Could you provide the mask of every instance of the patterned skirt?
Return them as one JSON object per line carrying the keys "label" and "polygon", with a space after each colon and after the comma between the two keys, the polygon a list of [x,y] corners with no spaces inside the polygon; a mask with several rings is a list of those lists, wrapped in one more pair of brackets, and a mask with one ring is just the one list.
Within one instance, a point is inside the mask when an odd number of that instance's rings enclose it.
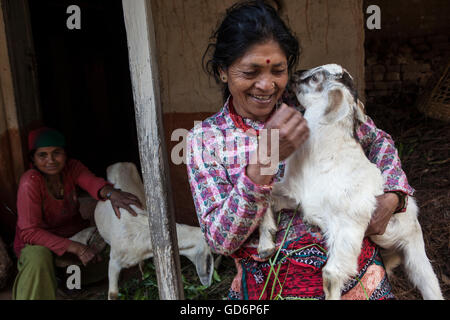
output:
{"label": "patterned skirt", "polygon": [[[255,246],[243,247],[231,255],[235,260],[237,274],[232,283],[228,296],[232,300],[255,300],[260,299],[264,300],[279,299],[324,299],[322,279],[322,269],[327,260],[326,247],[325,242],[320,232],[315,232],[305,226],[302,222],[298,220],[296,233],[297,237],[289,241],[285,241],[277,254],[267,261],[260,259]],[[379,248],[368,238],[364,238],[361,253],[358,259],[358,275],[347,282],[342,291],[342,299],[353,300],[380,300],[395,299],[380,255]]]}

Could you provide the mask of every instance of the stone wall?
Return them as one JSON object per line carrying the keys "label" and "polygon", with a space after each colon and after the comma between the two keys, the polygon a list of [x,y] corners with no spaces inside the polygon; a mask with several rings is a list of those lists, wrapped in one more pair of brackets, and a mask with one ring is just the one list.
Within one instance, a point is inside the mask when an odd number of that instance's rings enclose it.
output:
{"label": "stone wall", "polygon": [[373,39],[366,42],[366,59],[365,63],[366,95],[366,102],[380,104],[414,104],[418,95],[425,89],[430,78],[434,72],[438,72],[448,61],[450,54],[450,46],[449,37],[444,34],[433,35],[406,38],[402,40],[398,39]]}
{"label": "stone wall", "polygon": [[382,104],[386,106],[393,105],[414,105],[418,95],[422,93],[431,75],[446,64],[450,55],[449,33],[450,17],[450,7],[447,0],[364,0],[363,8],[372,5],[376,5],[380,8],[381,18],[381,29],[365,30],[365,68],[366,90],[366,103]]}

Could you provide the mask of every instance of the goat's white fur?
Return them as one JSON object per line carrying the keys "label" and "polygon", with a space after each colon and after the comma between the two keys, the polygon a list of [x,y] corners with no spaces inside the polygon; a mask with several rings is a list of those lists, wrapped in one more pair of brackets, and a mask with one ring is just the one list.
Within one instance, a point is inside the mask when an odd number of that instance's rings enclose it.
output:
{"label": "goat's white fur", "polygon": [[[328,248],[328,260],[322,271],[325,295],[326,299],[340,299],[342,289],[346,281],[357,274],[357,259],[360,253],[363,238],[377,203],[376,196],[383,194],[383,178],[378,168],[367,159],[360,145],[353,137],[354,121],[365,120],[362,103],[356,100],[345,85],[338,81],[347,71],[337,64],[319,67],[303,72],[299,79],[295,79],[297,99],[306,109],[305,115],[310,131],[310,137],[305,144],[287,159],[284,178],[273,187],[273,206],[267,211],[260,227],[260,242],[258,250],[263,257],[273,253],[275,247],[272,236],[275,226],[273,213],[283,208],[294,208],[300,203],[304,221],[320,227],[324,234]],[[392,216],[384,234],[370,237],[373,241],[383,248],[382,254],[388,274],[403,260],[404,266],[410,279],[419,289],[424,299],[443,299],[438,280],[426,255],[421,228],[417,219],[418,208],[414,199],[408,196],[407,211]]]}
{"label": "goat's white fur", "polygon": [[[108,276],[109,276],[109,284],[108,299],[116,299],[118,295],[118,285],[119,275],[122,268],[127,268],[137,265],[141,266],[141,262],[153,256],[148,219],[148,212],[132,206],[139,216],[134,217],[121,208],[121,218],[117,220],[112,207],[110,201],[99,201],[95,210],[95,221],[100,234],[111,247]],[[197,273],[203,285],[210,285],[214,268],[214,261],[211,251],[204,238],[200,228],[181,224],[176,224],[179,251],[181,255],[186,256],[196,267]],[[107,179],[117,188],[135,195],[140,199],[141,203],[145,204],[144,186],[135,165],[131,163],[117,163],[107,168]]]}

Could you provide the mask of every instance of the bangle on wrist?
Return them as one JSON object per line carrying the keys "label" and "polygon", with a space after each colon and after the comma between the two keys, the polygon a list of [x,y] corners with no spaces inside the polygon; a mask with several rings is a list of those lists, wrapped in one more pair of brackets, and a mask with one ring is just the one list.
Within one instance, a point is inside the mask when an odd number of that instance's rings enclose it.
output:
{"label": "bangle on wrist", "polygon": [[104,200],[110,200],[111,197],[114,191],[121,191],[121,189],[117,189],[113,188],[113,189],[106,193]]}
{"label": "bangle on wrist", "polygon": [[394,214],[396,214],[400,212],[404,209],[405,206],[406,194],[402,192],[398,191],[392,191],[392,193],[396,194],[399,200],[399,204],[398,205],[393,213]]}
{"label": "bangle on wrist", "polygon": [[105,198],[107,200],[109,200],[114,190],[114,189],[106,193]]}

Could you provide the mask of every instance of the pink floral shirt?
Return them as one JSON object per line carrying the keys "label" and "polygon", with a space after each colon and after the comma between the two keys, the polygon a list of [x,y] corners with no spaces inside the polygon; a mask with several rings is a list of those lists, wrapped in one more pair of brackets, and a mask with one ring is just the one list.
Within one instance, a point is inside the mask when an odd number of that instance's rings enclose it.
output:
{"label": "pink floral shirt", "polygon": [[[189,181],[200,226],[210,247],[217,253],[225,255],[230,255],[241,247],[256,247],[258,242],[258,232],[255,232],[270,202],[272,185],[257,185],[246,174],[246,167],[249,162],[250,153],[255,150],[257,143],[257,137],[237,128],[230,116],[227,101],[224,106],[219,112],[198,124],[190,131],[187,140],[187,167]],[[406,176],[402,169],[399,157],[392,138],[386,133],[376,127],[372,120],[368,117],[366,122],[361,124],[357,130],[357,137],[370,161],[376,164],[382,173],[385,181],[384,191],[400,191],[411,196],[415,190],[408,184]],[[293,213],[286,210],[279,215],[278,230],[276,237],[278,246],[283,237]],[[296,215],[286,241],[297,238],[300,233],[304,232],[305,227],[301,220],[295,221]],[[256,130],[263,129],[264,123],[244,118],[244,122]],[[285,163],[281,162],[274,181],[278,181],[283,175]]]}

